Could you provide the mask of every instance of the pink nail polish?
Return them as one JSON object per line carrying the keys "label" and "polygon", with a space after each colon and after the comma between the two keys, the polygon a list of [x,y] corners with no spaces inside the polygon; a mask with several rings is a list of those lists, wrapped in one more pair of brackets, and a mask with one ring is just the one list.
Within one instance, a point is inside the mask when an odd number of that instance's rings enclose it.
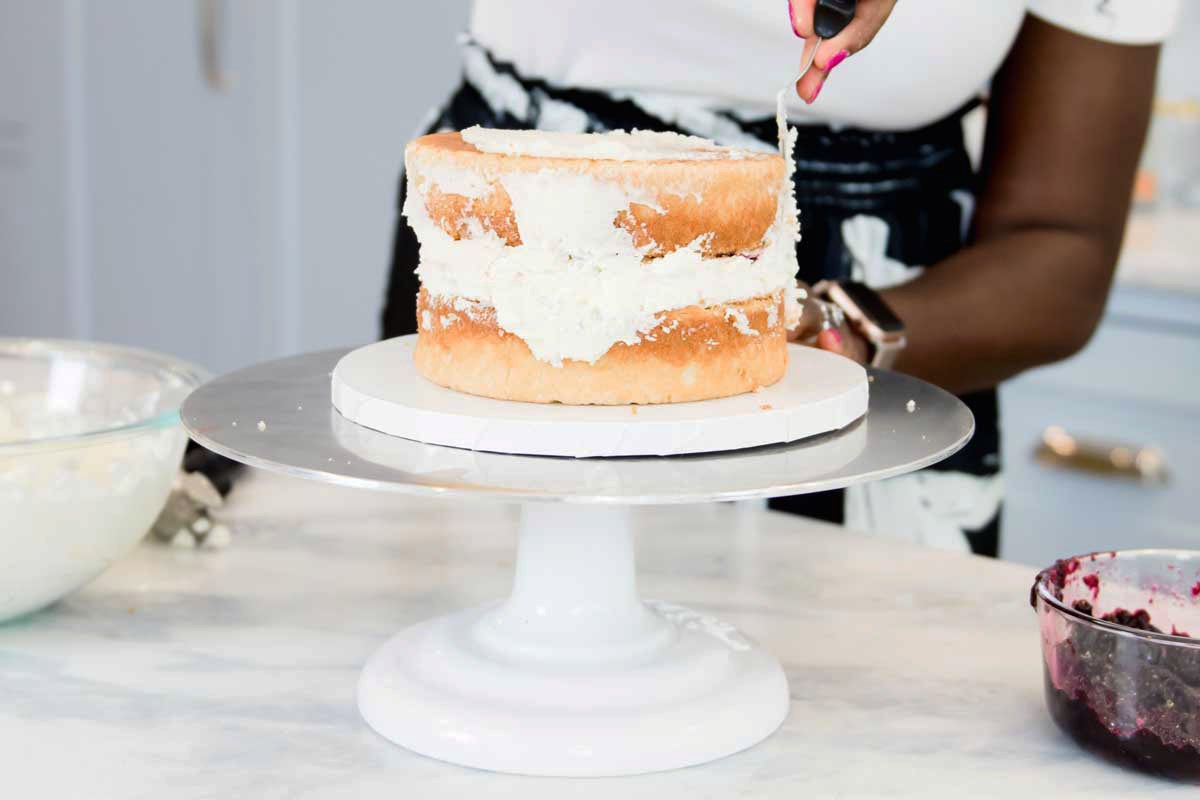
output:
{"label": "pink nail polish", "polygon": [[826,68],[827,72],[831,71],[843,61],[849,55],[848,51],[843,49],[830,58]]}
{"label": "pink nail polish", "polygon": [[792,12],[791,0],[788,0],[788,11],[789,21],[792,27],[794,33],[798,38],[803,38],[800,32],[797,28]]}
{"label": "pink nail polish", "polygon": [[813,92],[811,97],[806,101],[810,104],[816,101],[824,85],[823,79],[817,86]]}
{"label": "pink nail polish", "polygon": [[842,337],[840,333],[837,328],[829,328],[830,332],[838,345],[842,345]]}

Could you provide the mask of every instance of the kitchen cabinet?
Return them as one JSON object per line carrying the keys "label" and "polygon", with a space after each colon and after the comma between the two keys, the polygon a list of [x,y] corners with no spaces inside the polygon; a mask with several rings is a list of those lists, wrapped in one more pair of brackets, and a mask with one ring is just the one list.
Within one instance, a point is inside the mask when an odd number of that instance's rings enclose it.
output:
{"label": "kitchen cabinet", "polygon": [[416,4],[374,0],[337,4],[305,1],[158,0],[8,0],[0,6],[0,335],[51,335],[107,340],[167,351],[219,372],[281,354],[370,340],[376,335],[395,216],[395,192],[404,146],[426,113],[457,81],[459,70],[455,34],[465,26],[467,1]]}
{"label": "kitchen cabinet", "polygon": [[[1200,548],[1200,513],[1196,510],[1200,488],[1200,293],[1176,289],[1152,288],[1125,283],[1116,287],[1097,335],[1080,354],[1064,362],[1028,372],[1002,387],[1001,398],[1006,489],[1001,556],[1042,566],[1059,557],[1097,550],[1143,547]],[[1055,425],[1081,441],[1089,439],[1127,446],[1133,452],[1145,446],[1160,450],[1166,475],[1162,481],[1081,470],[1077,460],[1067,460],[1066,466],[1049,466],[1033,455],[1045,430]]]}

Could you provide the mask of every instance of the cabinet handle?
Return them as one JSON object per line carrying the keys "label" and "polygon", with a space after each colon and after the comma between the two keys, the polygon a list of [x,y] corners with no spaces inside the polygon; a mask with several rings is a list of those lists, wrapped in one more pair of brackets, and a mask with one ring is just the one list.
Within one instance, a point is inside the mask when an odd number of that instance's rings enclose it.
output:
{"label": "cabinet handle", "polygon": [[1046,428],[1034,453],[1036,460],[1046,464],[1072,470],[1134,479],[1150,483],[1166,483],[1169,477],[1164,454],[1156,447],[1121,444],[1074,437],[1058,425]]}
{"label": "cabinet handle", "polygon": [[226,93],[232,89],[235,83],[234,76],[225,69],[224,63],[227,55],[228,7],[226,0],[198,0],[199,44],[202,72],[211,89],[217,92]]}

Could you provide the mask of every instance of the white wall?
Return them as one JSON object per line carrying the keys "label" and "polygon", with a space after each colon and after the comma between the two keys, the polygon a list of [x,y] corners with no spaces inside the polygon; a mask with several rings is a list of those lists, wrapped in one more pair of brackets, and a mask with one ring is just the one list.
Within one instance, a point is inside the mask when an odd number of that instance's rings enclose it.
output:
{"label": "white wall", "polygon": [[33,335],[60,335],[73,331],[74,299],[68,274],[71,266],[65,233],[68,223],[68,123],[64,95],[68,62],[64,51],[65,17],[62,3],[0,0],[0,334],[21,332]]}
{"label": "white wall", "polygon": [[[430,107],[446,96],[459,77],[455,35],[465,27],[467,1],[423,3],[382,0],[267,0],[251,3],[192,0],[51,0],[0,0],[0,335],[52,335],[124,342],[174,353],[220,371],[280,354],[370,340],[375,337],[395,216],[395,187],[404,145]],[[205,79],[200,56],[200,20],[206,7],[219,12],[224,69],[234,78],[228,91],[218,91]]]}
{"label": "white wall", "polygon": [[304,167],[297,196],[301,242],[298,296],[299,330],[289,349],[304,351],[376,338],[396,213],[397,180],[404,147],[434,105],[443,101],[460,78],[455,36],[466,27],[467,0],[448,2],[397,2],[393,0],[355,0],[355,14],[345,14],[342,3],[307,0],[298,18],[299,92],[296,126]]}

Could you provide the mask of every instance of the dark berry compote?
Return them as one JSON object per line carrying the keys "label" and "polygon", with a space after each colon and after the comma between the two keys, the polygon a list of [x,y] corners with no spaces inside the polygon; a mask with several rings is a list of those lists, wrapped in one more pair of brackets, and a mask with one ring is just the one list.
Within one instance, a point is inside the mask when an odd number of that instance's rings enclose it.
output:
{"label": "dark berry compote", "polygon": [[[1169,635],[1153,623],[1157,608],[1168,618],[1168,604],[1176,600],[1155,584],[1135,609],[1102,605],[1105,588],[1113,570],[1095,569],[1096,558],[1062,560],[1039,576],[1032,598],[1042,630],[1046,703],[1055,722],[1081,745],[1111,760],[1170,778],[1200,784],[1200,643],[1192,643],[1185,632],[1169,624]],[[1107,592],[1125,599],[1137,599],[1112,587]],[[1100,554],[1102,558],[1116,558],[1116,554]],[[1190,600],[1183,592],[1183,603]]]}

